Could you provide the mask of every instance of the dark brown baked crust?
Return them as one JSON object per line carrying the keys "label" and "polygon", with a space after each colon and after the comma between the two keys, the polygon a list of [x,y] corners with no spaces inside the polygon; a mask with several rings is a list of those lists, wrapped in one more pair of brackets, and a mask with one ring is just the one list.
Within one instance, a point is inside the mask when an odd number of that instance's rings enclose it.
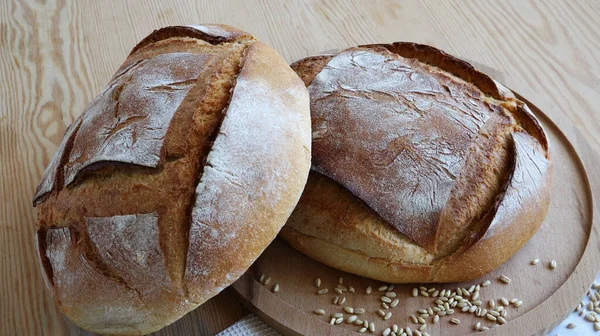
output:
{"label": "dark brown baked crust", "polygon": [[[541,224],[548,206],[551,169],[547,140],[543,130],[524,103],[517,100],[511,92],[465,62],[432,47],[411,43],[400,42],[388,45],[371,45],[351,48],[336,55],[312,57],[295,62],[292,66],[310,89],[313,130],[313,170],[303,197],[281,234],[293,246],[316,259],[343,270],[390,282],[418,282],[467,280],[485,274],[505,261],[523,245]],[[370,239],[389,249],[387,253],[364,239]],[[517,235],[511,242],[503,241]],[[343,210],[341,218],[334,216]]]}
{"label": "dark brown baked crust", "polygon": [[[112,334],[140,334],[154,331],[172,322],[219,292],[238,278],[276,235],[296,204],[306,180],[310,163],[310,127],[308,97],[305,86],[276,52],[247,33],[222,25],[168,27],[155,31],[137,45],[107,86],[68,129],[34,196],[34,205],[38,206],[37,246],[46,281],[62,311],[80,326],[93,331]],[[226,253],[232,246],[236,246],[236,254]]]}

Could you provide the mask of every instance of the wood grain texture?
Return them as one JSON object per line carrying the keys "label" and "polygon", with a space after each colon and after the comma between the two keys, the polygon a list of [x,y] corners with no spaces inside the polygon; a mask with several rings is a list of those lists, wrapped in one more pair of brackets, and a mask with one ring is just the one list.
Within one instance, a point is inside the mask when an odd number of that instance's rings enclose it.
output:
{"label": "wood grain texture", "polygon": [[[600,15],[600,2],[594,0],[528,1],[441,1],[343,0],[303,1],[238,0],[188,1],[132,0],[128,1],[4,0],[0,2],[0,253],[0,335],[46,335],[81,334],[79,330],[63,319],[45,290],[34,255],[33,238],[35,215],[30,201],[34,190],[65,129],[103,87],[137,41],[158,27],[176,24],[214,22],[229,24],[250,32],[278,50],[290,61],[326,50],[338,49],[360,44],[389,42],[403,40],[431,44],[459,57],[470,60],[513,88],[554,117],[572,121],[581,131],[581,136],[589,141],[593,150],[600,149],[599,117],[600,95],[600,33],[597,28],[597,19]],[[243,315],[245,311],[227,292],[187,316],[182,323],[197,335],[212,335]]]}

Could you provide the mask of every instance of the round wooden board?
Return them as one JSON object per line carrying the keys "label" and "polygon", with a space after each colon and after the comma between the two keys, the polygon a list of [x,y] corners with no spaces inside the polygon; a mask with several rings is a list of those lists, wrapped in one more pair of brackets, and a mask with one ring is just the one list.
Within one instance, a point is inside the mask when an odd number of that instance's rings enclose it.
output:
{"label": "round wooden board", "polygon": [[[520,308],[509,307],[507,324],[490,329],[484,335],[543,335],[573,310],[585,294],[598,271],[598,218],[592,215],[597,208],[592,199],[600,192],[600,175],[596,171],[600,165],[597,155],[568,120],[551,119],[530,102],[529,106],[541,121],[549,137],[554,170],[551,206],[541,228],[521,250],[502,266],[481,278],[470,282],[447,284],[424,284],[429,288],[445,289],[466,288],[489,279],[493,283],[479,292],[486,308],[488,300],[504,297],[508,299],[517,298],[524,301]],[[251,310],[284,335],[358,335],[359,326],[344,323],[332,327],[329,323],[331,313],[343,312],[343,306],[363,307],[367,311],[358,318],[375,322],[377,336],[393,324],[414,329],[420,326],[410,322],[409,316],[419,309],[435,306],[432,298],[411,296],[411,289],[419,285],[396,285],[395,289],[401,304],[389,310],[394,315],[385,322],[375,311],[381,307],[380,296],[376,289],[384,283],[336,270],[312,260],[293,249],[277,238],[245,274],[233,286]],[[455,315],[443,317],[434,325],[429,317],[425,331],[432,335],[471,335],[476,321],[490,327],[495,324],[474,314],[462,313],[457,307]],[[356,293],[343,293],[347,300],[342,307],[332,303],[339,277],[344,277],[344,285],[356,288]],[[318,276],[322,279],[321,288],[329,288],[329,294],[317,296],[314,281]],[[262,286],[257,280],[262,273],[271,278],[270,286]],[[498,279],[503,274],[513,279],[509,285],[501,283]],[[326,316],[319,316],[312,313],[317,307],[326,310]],[[547,264],[554,258],[559,266],[552,271]],[[276,294],[269,291],[275,282],[281,287]],[[460,319],[461,323],[456,325],[450,323],[451,316]],[[369,284],[375,289],[368,296],[364,290]],[[541,261],[533,267],[529,262],[538,257]]]}

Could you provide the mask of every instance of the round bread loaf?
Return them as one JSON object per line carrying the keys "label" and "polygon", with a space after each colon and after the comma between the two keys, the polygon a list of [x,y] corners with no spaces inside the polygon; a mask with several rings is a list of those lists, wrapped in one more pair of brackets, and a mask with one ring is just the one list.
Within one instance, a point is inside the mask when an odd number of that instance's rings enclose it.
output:
{"label": "round bread loaf", "polygon": [[309,88],[313,134],[313,169],[300,202],[281,233],[282,237],[295,248],[314,259],[338,269],[390,283],[465,281],[482,276],[507,260],[534,234],[543,220],[549,204],[551,169],[546,136],[541,126],[524,103],[515,98],[511,92],[465,62],[432,47],[411,43],[395,43],[390,45],[371,45],[351,48],[334,55],[309,57],[291,65]]}
{"label": "round bread loaf", "polygon": [[38,207],[37,248],[46,283],[60,309],[72,320],[85,329],[104,334],[147,334],[168,325],[216,294],[239,278],[275,237],[298,201],[310,170],[310,121],[308,92],[302,82],[280,55],[245,32],[223,25],[168,27],[155,31],[136,46],[106,87],[67,130],[36,191],[33,203]]}

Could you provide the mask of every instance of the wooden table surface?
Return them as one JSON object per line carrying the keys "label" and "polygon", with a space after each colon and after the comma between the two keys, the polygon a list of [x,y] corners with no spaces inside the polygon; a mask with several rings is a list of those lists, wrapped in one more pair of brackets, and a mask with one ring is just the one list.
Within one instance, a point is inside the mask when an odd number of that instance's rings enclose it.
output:
{"label": "wooden table surface", "polygon": [[[33,241],[35,214],[31,201],[34,190],[65,129],[105,85],[135,43],[156,28],[168,25],[191,23],[226,23],[250,32],[278,49],[289,62],[319,52],[361,44],[405,40],[429,44],[466,59],[526,97],[535,96],[534,103],[543,110],[566,117],[579,127],[594,149],[600,149],[600,48],[600,0],[579,1],[474,1],[311,0],[281,1],[237,0],[193,1],[133,0],[129,1],[81,0],[1,0],[0,8],[0,335],[57,335],[82,333],[57,311],[43,284],[34,252]],[[213,335],[247,313],[230,292],[226,291],[184,318],[197,335]]]}

